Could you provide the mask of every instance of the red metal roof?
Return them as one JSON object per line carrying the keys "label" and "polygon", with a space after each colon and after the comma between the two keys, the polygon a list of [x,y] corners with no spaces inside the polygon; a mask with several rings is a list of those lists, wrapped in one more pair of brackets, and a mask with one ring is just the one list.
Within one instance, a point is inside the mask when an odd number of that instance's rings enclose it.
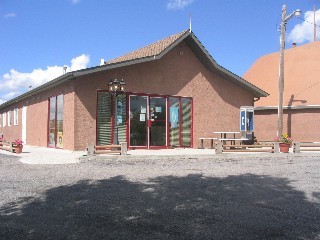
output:
{"label": "red metal roof", "polygon": [[[320,105],[320,55],[320,41],[311,43],[291,48],[285,50],[284,79],[284,97],[283,106],[289,106],[314,105]],[[258,59],[244,75],[243,78],[266,91],[270,94],[267,98],[262,98],[254,104],[257,106],[278,106],[278,91],[279,69],[279,52],[270,54],[266,55]]]}

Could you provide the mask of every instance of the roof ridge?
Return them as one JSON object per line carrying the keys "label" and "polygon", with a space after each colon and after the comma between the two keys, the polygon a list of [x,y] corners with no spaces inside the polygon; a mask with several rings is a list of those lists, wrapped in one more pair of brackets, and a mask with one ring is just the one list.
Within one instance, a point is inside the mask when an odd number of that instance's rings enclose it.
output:
{"label": "roof ridge", "polygon": [[135,50],[123,55],[116,58],[110,60],[106,62],[107,65],[110,64],[122,62],[132,60],[153,56],[159,55],[161,53],[175,42],[182,36],[187,32],[190,30],[188,29],[181,32],[171,35],[170,36],[157,41]]}
{"label": "roof ridge", "polygon": [[141,48],[137,49],[138,50],[143,48],[146,47],[150,46],[163,41],[167,39],[169,39],[176,36],[180,35],[180,36],[187,32],[188,31],[190,30],[188,29],[186,30],[185,30],[181,32],[174,34],[173,34],[169,36],[159,40],[153,43],[151,43]]}

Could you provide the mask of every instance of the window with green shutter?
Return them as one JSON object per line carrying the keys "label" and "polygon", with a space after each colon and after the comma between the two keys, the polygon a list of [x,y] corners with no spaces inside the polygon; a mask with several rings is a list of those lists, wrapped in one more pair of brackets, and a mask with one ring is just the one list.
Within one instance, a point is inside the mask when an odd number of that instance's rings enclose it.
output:
{"label": "window with green shutter", "polygon": [[98,96],[97,117],[97,144],[100,145],[110,145],[112,140],[111,136],[112,132],[112,119],[111,98],[111,94],[108,92],[98,92]]}
{"label": "window with green shutter", "polygon": [[[126,95],[122,94],[115,97],[111,92],[98,91],[97,108],[97,145],[108,145],[116,143],[116,139],[118,136],[118,142],[126,142]],[[113,117],[116,116],[116,118]]]}

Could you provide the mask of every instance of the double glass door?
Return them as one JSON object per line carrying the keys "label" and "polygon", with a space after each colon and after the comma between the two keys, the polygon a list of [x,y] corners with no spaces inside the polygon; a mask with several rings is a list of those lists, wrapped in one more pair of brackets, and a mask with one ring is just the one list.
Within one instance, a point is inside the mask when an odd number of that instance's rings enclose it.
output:
{"label": "double glass door", "polygon": [[136,95],[130,95],[129,98],[129,121],[130,131],[129,129],[130,147],[143,147],[152,148],[163,147],[167,146],[167,97],[156,97]]}

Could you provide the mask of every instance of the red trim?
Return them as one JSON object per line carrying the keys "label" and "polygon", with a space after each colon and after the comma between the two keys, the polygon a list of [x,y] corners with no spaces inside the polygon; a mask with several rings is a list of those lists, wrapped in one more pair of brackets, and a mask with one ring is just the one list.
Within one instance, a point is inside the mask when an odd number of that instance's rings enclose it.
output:
{"label": "red trim", "polygon": [[126,140],[128,144],[129,147],[130,141],[129,134],[130,130],[129,125],[130,112],[129,107],[129,95],[125,93],[126,95]]}
{"label": "red trim", "polygon": [[[166,122],[167,120],[167,114],[165,120],[155,120],[151,122],[150,127],[148,125],[149,131],[149,140],[148,140],[150,143],[151,127],[152,122],[163,122],[167,125],[165,125],[166,129],[166,145],[164,146],[151,146],[149,142],[149,149],[167,149],[168,147],[167,136],[168,138],[168,126]],[[166,108],[167,110],[167,104],[168,96],[149,96],[149,104],[148,109],[149,107],[149,112],[148,121],[152,121],[150,119],[150,111],[151,111],[150,107],[150,103],[152,98],[160,98],[165,100]]]}
{"label": "red trim", "polygon": [[54,138],[55,144],[55,148],[57,148],[57,96],[55,96],[55,122],[54,126],[55,124]]}
{"label": "red trim", "polygon": [[147,107],[146,114],[146,131],[147,129],[146,133],[147,147],[149,150],[150,148],[150,137],[151,133],[150,128],[148,125],[148,122],[150,118],[150,95],[145,95],[147,99],[146,109]]}
{"label": "red trim", "polygon": [[95,144],[98,145],[98,128],[97,124],[98,116],[98,96],[99,94],[97,93],[102,92],[101,90],[97,90],[96,93],[96,119],[95,117],[96,121],[96,139]]}
{"label": "red trim", "polygon": [[111,106],[110,104],[111,108],[111,139],[110,137],[111,141],[111,144],[114,144],[114,117],[115,119],[114,114],[114,97],[112,93],[111,95]]}
{"label": "red trim", "polygon": [[182,134],[182,100],[183,99],[179,98],[179,147],[183,147]]}
{"label": "red trim", "polygon": [[[50,125],[50,98],[48,98],[48,113],[47,118],[48,116],[47,121],[48,125],[47,126],[47,147],[49,147],[49,139]],[[21,124],[22,126],[22,123]]]}
{"label": "red trim", "polygon": [[[190,147],[188,146],[183,146],[182,135],[182,120],[183,122],[182,113],[182,99],[190,99],[191,109],[191,127],[190,132],[191,130],[190,142],[191,140],[190,146],[192,149],[193,145],[193,135],[194,137],[193,130],[194,129],[193,122],[193,114],[194,110],[193,101],[192,97],[187,97],[171,95],[155,94],[143,93],[129,92],[125,92],[126,98],[126,140],[128,144],[128,149],[166,149],[171,148],[170,143],[170,126],[171,128],[170,119],[170,103],[169,99],[170,97],[174,98],[178,98],[179,106],[179,147]],[[146,119],[148,121],[150,113],[150,98],[157,97],[161,97],[166,99],[166,120],[160,120],[166,122],[166,146],[150,146],[149,139],[150,137],[148,133],[151,128],[147,127],[147,137],[148,141],[146,146],[131,146],[130,143],[130,96],[142,96],[147,97],[147,109],[148,115]],[[115,96],[111,95],[111,143],[114,144],[114,126],[115,122],[114,115],[115,117],[114,106],[114,97]],[[96,106],[96,144],[98,139],[97,132],[97,110],[98,104]],[[97,90],[97,92],[110,92],[107,90]],[[98,101],[98,93],[96,99],[97,103]]]}
{"label": "red trim", "polygon": [[166,115],[167,125],[166,129],[167,135],[167,148],[168,148],[172,147],[170,145],[170,130],[171,126],[170,121],[170,110],[169,112],[170,107],[170,103],[169,98],[171,97],[167,97],[166,99],[167,109]]}
{"label": "red trim", "polygon": [[193,148],[194,144],[193,143],[193,121],[194,123],[193,118],[194,120],[193,115],[193,106],[194,108],[193,103],[193,98],[190,98],[191,102],[191,146],[189,147]]}

